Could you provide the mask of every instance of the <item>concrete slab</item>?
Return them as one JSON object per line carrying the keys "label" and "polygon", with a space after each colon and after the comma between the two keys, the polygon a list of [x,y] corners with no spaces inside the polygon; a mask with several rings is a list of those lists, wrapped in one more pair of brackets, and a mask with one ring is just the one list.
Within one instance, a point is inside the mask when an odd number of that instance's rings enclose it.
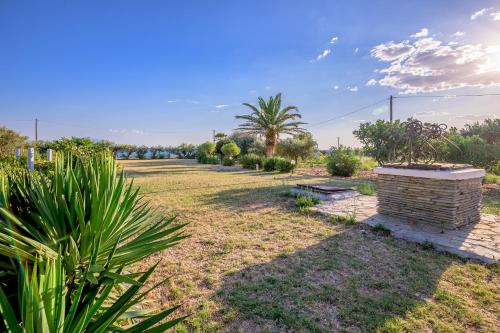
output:
{"label": "concrete slab", "polygon": [[377,213],[377,198],[373,196],[361,196],[323,203],[312,208],[325,215],[356,214],[358,221],[372,227],[382,225],[390,231],[392,236],[414,242],[421,243],[432,243],[436,250],[449,252],[465,258],[474,259],[489,263],[498,263],[500,259],[500,216],[482,214],[480,222],[454,230],[444,230],[430,224],[413,223],[400,219]]}

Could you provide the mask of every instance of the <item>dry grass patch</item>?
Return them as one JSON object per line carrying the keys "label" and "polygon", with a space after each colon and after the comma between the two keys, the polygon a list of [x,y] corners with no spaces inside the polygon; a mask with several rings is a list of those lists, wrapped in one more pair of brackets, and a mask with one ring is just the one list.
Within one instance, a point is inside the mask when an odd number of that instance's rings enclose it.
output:
{"label": "dry grass patch", "polygon": [[500,325],[500,273],[498,268],[471,263],[370,231],[367,227],[331,223],[318,215],[298,213],[294,207],[295,201],[287,195],[287,185],[297,181],[315,183],[329,180],[322,177],[257,173],[253,171],[197,164],[193,161],[164,160],[160,161],[130,161],[122,163],[147,199],[163,213],[177,213],[179,222],[190,222],[187,231],[193,236],[179,245],[145,262],[145,267],[161,259],[155,278],[156,282],[167,276],[172,276],[171,281],[160,288],[153,297],[163,307],[181,302],[183,312],[192,315],[185,325],[177,327],[177,332],[330,332],[334,331],[357,332],[441,331],[492,332]]}

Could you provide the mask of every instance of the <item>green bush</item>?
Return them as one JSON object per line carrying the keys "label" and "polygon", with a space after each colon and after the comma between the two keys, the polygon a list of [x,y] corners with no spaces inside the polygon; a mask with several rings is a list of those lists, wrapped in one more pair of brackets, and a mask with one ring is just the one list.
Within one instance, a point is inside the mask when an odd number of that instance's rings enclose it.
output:
{"label": "green bush", "polygon": [[259,165],[259,168],[262,168],[265,161],[265,157],[255,154],[245,154],[247,155],[242,155],[239,159],[239,161],[242,167],[248,169],[253,169],[255,170],[256,165]]}
{"label": "green bush", "polygon": [[231,142],[226,144],[221,147],[221,151],[224,156],[228,158],[232,158],[239,155],[241,150],[240,149],[234,142]]}
{"label": "green bush", "polygon": [[338,223],[343,222],[349,225],[353,225],[358,223],[358,221],[356,217],[356,215],[354,212],[352,213],[337,215],[331,215],[329,219],[331,223]]}
{"label": "green bush", "polygon": [[218,156],[214,155],[205,155],[201,154],[203,155],[199,155],[197,159],[199,163],[204,164],[212,164],[214,165],[219,164],[219,160]]}
{"label": "green bush", "polygon": [[500,161],[497,162],[489,168],[489,171],[493,174],[500,176]]}
{"label": "green bush", "polygon": [[292,162],[285,159],[280,159],[282,160],[277,161],[276,166],[276,170],[280,172],[281,173],[287,173],[293,171],[293,170],[295,167],[295,166]]}
{"label": "green bush", "polygon": [[180,231],[184,225],[174,225],[174,218],[154,218],[149,207],[139,200],[139,189],[126,182],[124,173],[117,174],[116,162],[108,154],[83,159],[63,159],[61,155],[56,158],[53,171],[46,176],[20,168],[0,171],[0,248],[5,249],[0,252],[0,305],[4,327],[0,324],[0,331],[21,332],[97,332],[126,330],[133,327],[135,331],[146,331],[154,326],[155,331],[164,331],[178,323],[181,319],[165,320],[177,307],[159,311],[144,311],[143,301],[149,291],[143,289],[157,265],[143,272],[131,274],[133,265],[176,244],[185,237]]}
{"label": "green bush", "polygon": [[500,184],[500,175],[490,174],[489,173],[484,176],[483,183],[488,184]]}
{"label": "green bush", "polygon": [[284,160],[283,158],[279,157],[271,157],[267,159],[266,159],[264,163],[263,168],[266,172],[271,172],[277,170],[276,167],[276,166],[279,161]]}
{"label": "green bush", "polygon": [[296,198],[296,203],[295,201],[296,208],[300,211],[304,211],[313,206],[320,203],[320,199],[318,197],[311,195],[298,195]]}
{"label": "green bush", "polygon": [[235,162],[233,159],[229,158],[224,158],[222,164],[225,166],[232,166],[236,163]]}
{"label": "green bush", "polygon": [[204,155],[209,156],[214,154],[215,152],[216,147],[215,143],[213,143],[208,141],[198,146],[197,151],[198,155]]}
{"label": "green bush", "polygon": [[342,150],[337,150],[332,153],[328,160],[327,165],[327,169],[329,173],[333,176],[350,177],[356,174],[360,167],[361,163],[358,157]]}

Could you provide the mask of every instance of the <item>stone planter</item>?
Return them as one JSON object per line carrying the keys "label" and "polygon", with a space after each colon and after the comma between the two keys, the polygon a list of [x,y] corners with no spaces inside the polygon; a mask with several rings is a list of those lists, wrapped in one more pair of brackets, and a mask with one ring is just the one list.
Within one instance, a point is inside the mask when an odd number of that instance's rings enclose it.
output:
{"label": "stone planter", "polygon": [[480,206],[482,195],[482,178],[485,174],[485,170],[464,166],[456,166],[441,168],[434,170],[427,170],[398,167],[385,166],[373,169],[377,175],[378,197],[378,213],[388,215],[409,221],[434,225],[446,229],[455,229],[470,223],[476,223],[480,221]]}

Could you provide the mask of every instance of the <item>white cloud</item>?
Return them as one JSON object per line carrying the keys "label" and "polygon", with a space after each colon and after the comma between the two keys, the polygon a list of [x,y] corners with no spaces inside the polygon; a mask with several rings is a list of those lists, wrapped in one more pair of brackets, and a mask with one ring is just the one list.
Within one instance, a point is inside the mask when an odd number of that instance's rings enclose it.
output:
{"label": "white cloud", "polygon": [[471,20],[475,20],[480,17],[482,16],[491,10],[493,9],[491,8],[484,8],[482,9],[477,11],[473,13],[470,17]]}
{"label": "white cloud", "polygon": [[490,15],[493,19],[495,21],[500,21],[500,11],[497,11],[490,14]]}
{"label": "white cloud", "polygon": [[367,121],[363,119],[359,120],[355,120],[352,122],[357,123],[362,123]]}
{"label": "white cloud", "polygon": [[175,103],[178,101],[176,100],[169,100],[168,103]]}
{"label": "white cloud", "polygon": [[489,118],[495,119],[499,117],[495,114],[467,114],[465,115],[459,115],[452,117],[455,119],[459,119],[463,120],[467,122],[468,121],[470,122],[477,121]]}
{"label": "white cloud", "polygon": [[420,111],[422,112],[417,112],[413,114],[413,117],[433,117],[449,115],[451,113],[444,111]]}
{"label": "white cloud", "polygon": [[465,34],[465,32],[459,31],[458,31],[454,33],[450,36],[457,38],[463,37]]}
{"label": "white cloud", "polygon": [[339,86],[338,85],[334,85],[333,89],[334,87],[334,90],[338,90],[339,88]]}
{"label": "white cloud", "polygon": [[377,71],[384,76],[378,80],[378,84],[399,89],[406,93],[432,92],[464,87],[484,87],[500,85],[500,45],[467,44],[447,45],[442,42],[431,37],[426,37],[413,42],[405,41],[397,43],[392,41],[378,45],[372,48],[371,55],[380,61],[389,63],[387,67]]}
{"label": "white cloud", "polygon": [[331,38],[330,43],[330,44],[334,44],[338,41],[338,37],[336,36],[335,36]]}
{"label": "white cloud", "polygon": [[410,36],[411,37],[416,38],[420,38],[428,36],[429,32],[427,28],[422,28],[420,31]]}
{"label": "white cloud", "polygon": [[353,86],[347,86],[347,89],[352,92],[357,92],[359,90],[357,86],[355,85]]}
{"label": "white cloud", "polygon": [[399,59],[408,55],[415,50],[415,47],[407,40],[398,43],[394,43],[393,41],[375,46],[370,52],[372,56],[382,61],[391,61]]}
{"label": "white cloud", "polygon": [[376,80],[372,78],[373,79],[371,79],[366,82],[366,86],[373,86],[377,84],[377,80]]}
{"label": "white cloud", "polygon": [[355,47],[354,53],[357,54],[358,54],[359,50],[358,46],[356,49]]}
{"label": "white cloud", "polygon": [[221,105],[216,105],[215,108],[220,109],[225,108],[230,106],[226,104],[219,104]]}
{"label": "white cloud", "polygon": [[111,133],[116,133],[123,134],[127,132],[127,130],[125,129],[116,129],[110,128],[109,131]]}
{"label": "white cloud", "polygon": [[134,129],[130,130],[125,128],[121,129],[115,129],[111,128],[108,130],[110,133],[119,134],[131,134],[143,135],[146,133],[142,130],[138,129]]}
{"label": "white cloud", "polygon": [[319,61],[323,59],[329,55],[331,54],[331,50],[329,49],[325,49],[323,52],[316,57],[316,61]]}

